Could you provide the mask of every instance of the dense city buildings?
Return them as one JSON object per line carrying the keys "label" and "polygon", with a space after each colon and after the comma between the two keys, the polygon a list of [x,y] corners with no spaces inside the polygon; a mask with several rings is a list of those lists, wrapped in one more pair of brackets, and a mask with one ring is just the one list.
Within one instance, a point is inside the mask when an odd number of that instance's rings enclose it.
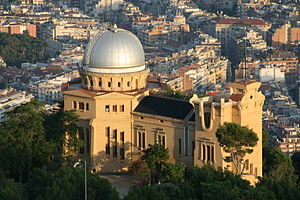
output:
{"label": "dense city buildings", "polygon": [[[216,169],[229,170],[254,184],[266,177],[274,176],[278,171],[269,173],[265,155],[278,157],[279,153],[285,154],[287,160],[300,152],[300,5],[298,0],[85,0],[2,0],[0,4],[0,127],[7,121],[7,113],[35,99],[43,103],[43,107],[51,113],[77,113],[79,118],[76,138],[82,140],[83,146],[71,156],[87,161],[88,171],[98,174],[127,174],[140,161],[150,145],[160,144],[169,150],[169,166],[200,167],[209,165]],[[236,166],[233,160],[227,160],[229,154],[216,135],[217,129],[227,121],[252,129],[259,140],[242,159],[241,166]],[[267,147],[279,152],[272,154],[267,152],[265,137],[269,143]],[[58,160],[56,151],[49,160],[54,164]],[[158,178],[155,183],[164,182]],[[290,175],[294,172],[286,170]],[[285,188],[281,191],[291,191]]]}
{"label": "dense city buildings", "polygon": [[22,104],[24,104],[31,101],[34,98],[32,94],[27,94],[26,92],[22,91],[18,91],[14,89],[10,88],[8,89],[0,89],[0,123],[5,120],[5,114],[10,111],[13,111],[14,109]]}

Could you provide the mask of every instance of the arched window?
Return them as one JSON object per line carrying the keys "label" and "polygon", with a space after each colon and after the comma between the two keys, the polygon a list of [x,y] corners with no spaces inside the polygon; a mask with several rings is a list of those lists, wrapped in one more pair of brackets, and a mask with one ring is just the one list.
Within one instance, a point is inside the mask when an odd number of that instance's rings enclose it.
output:
{"label": "arched window", "polygon": [[207,112],[205,112],[204,115],[204,120],[206,128],[209,128],[210,126],[210,124],[211,114]]}
{"label": "arched window", "polygon": [[103,79],[99,78],[99,87],[102,87],[102,80]]}
{"label": "arched window", "polygon": [[207,145],[207,161],[209,161],[210,163],[211,159],[211,154],[210,147],[211,146]]}

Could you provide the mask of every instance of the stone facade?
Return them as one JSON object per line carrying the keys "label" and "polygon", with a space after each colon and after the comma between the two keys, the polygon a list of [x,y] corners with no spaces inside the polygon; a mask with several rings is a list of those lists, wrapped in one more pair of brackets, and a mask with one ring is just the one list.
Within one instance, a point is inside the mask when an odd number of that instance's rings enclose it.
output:
{"label": "stone facade", "polygon": [[[90,160],[91,168],[97,171],[106,172],[115,172],[126,171],[132,162],[138,159],[142,154],[142,150],[147,148],[149,144],[154,144],[158,142],[164,145],[169,149],[170,157],[170,161],[176,163],[182,162],[188,166],[202,166],[205,164],[211,164],[215,167],[235,171],[234,167],[229,163],[224,162],[225,154],[219,144],[215,135],[217,128],[225,122],[233,122],[252,129],[257,134],[259,139],[258,143],[254,148],[254,152],[245,158],[248,164],[245,168],[245,176],[250,180],[255,180],[257,176],[262,176],[262,106],[264,101],[264,97],[258,90],[260,86],[260,82],[236,82],[231,85],[233,91],[229,94],[200,98],[193,97],[189,102],[184,102],[191,106],[186,115],[180,119],[162,114],[149,114],[147,109],[140,111],[136,109],[149,94],[147,89],[129,92],[96,92],[82,89],[65,92],[65,110],[69,110],[76,109],[80,117],[80,125],[84,130],[84,135],[79,137],[85,138],[86,147],[84,152],[87,158]],[[156,109],[165,109],[163,104],[158,104]],[[164,101],[163,97],[155,97],[160,101]],[[182,109],[178,106],[178,112]],[[174,100],[180,102],[183,100]]]}

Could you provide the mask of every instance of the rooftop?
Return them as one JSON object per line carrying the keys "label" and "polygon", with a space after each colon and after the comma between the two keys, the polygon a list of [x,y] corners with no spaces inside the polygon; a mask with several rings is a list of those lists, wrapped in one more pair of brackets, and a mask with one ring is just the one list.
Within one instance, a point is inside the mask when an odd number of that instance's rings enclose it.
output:
{"label": "rooftop", "polygon": [[177,99],[161,97],[153,96],[147,96],[141,101],[134,111],[135,112],[143,113],[146,114],[155,115],[172,118],[183,120],[184,120],[187,115],[193,110],[193,106],[187,101]]}
{"label": "rooftop", "polygon": [[224,19],[220,19],[217,23],[218,24],[241,24],[258,25],[269,25],[271,24],[263,20],[257,19],[242,19],[226,18],[222,18]]}

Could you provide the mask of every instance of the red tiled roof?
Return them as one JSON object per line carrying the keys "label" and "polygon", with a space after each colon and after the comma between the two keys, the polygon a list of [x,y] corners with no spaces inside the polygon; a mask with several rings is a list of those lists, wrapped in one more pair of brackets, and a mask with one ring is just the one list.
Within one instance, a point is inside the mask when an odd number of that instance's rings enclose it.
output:
{"label": "red tiled roof", "polygon": [[93,96],[91,97],[98,96],[96,94],[84,89],[78,89],[78,91],[80,91],[90,96]]}
{"label": "red tiled roof", "polygon": [[268,25],[271,24],[263,20],[257,19],[238,19],[228,18],[224,18],[217,21],[217,24],[241,24],[258,25]]}
{"label": "red tiled roof", "polygon": [[232,94],[230,97],[231,100],[236,101],[240,101],[243,97],[245,95],[241,94]]}

